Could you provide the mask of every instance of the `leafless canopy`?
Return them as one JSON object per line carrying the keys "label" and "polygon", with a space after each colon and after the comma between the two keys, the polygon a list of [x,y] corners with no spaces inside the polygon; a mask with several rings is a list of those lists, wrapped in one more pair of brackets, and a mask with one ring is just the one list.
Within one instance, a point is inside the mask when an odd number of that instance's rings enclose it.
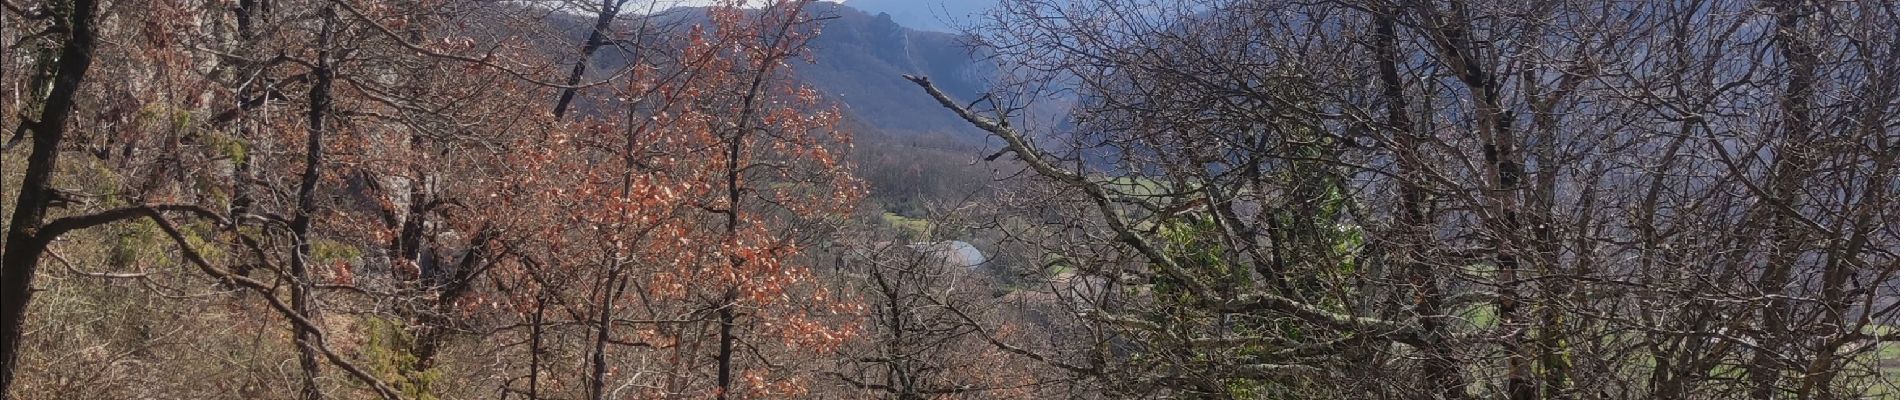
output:
{"label": "leafless canopy", "polygon": [[[1090,1],[1007,0],[975,38],[1015,73],[982,102],[947,97],[922,76],[912,80],[953,112],[997,138],[1030,177],[1016,180],[1017,203],[996,218],[1057,260],[1036,267],[1069,284],[1053,286],[1086,330],[1032,356],[1094,382],[1110,395],[1299,398],[1847,398],[1891,392],[1886,363],[1900,248],[1899,165],[1900,9],[1886,2],[1749,1]],[[1028,103],[1073,101],[1064,125],[1035,124]],[[1048,212],[1089,217],[1061,220],[1035,217]]]}

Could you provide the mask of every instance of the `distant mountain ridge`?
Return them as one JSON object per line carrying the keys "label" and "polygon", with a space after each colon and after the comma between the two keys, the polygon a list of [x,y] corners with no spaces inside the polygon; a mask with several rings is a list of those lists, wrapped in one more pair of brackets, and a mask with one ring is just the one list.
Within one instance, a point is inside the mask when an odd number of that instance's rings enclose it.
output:
{"label": "distant mountain ridge", "polygon": [[896,22],[914,30],[945,32],[957,32],[963,27],[976,24],[982,17],[983,12],[996,5],[997,0],[849,0],[844,3],[850,7],[872,14],[883,13],[891,14]]}
{"label": "distant mountain ridge", "polygon": [[[986,92],[999,68],[971,51],[959,34],[914,29],[903,25],[888,13],[873,14],[837,2],[815,2],[806,10],[820,19],[819,34],[808,43],[814,63],[793,62],[792,69],[795,79],[814,88],[843,109],[856,129],[870,128],[884,135],[899,137],[943,135],[969,139],[973,142],[983,134],[946,110],[901,76],[908,75],[928,76],[941,89],[957,98],[974,100]],[[590,15],[555,15],[548,21],[553,28],[570,36],[573,43],[552,45],[578,47],[593,23]],[[589,75],[598,76],[622,69],[633,57],[622,48],[607,46],[590,59]],[[671,23],[705,23],[707,7],[677,7],[650,16]],[[581,100],[582,108],[601,107],[593,101]],[[623,20],[619,23],[624,27],[635,22]]]}
{"label": "distant mountain ridge", "polygon": [[959,98],[976,99],[986,92],[990,79],[997,74],[997,67],[971,52],[957,34],[916,30],[900,25],[888,14],[872,15],[849,6],[835,3],[818,3],[812,6],[812,14],[833,18],[825,21],[820,34],[810,44],[816,64],[795,64],[794,69],[798,78],[838,102],[850,116],[871,127],[894,134],[970,132],[974,129],[947,111],[901,76],[906,74],[928,76],[944,91]]}

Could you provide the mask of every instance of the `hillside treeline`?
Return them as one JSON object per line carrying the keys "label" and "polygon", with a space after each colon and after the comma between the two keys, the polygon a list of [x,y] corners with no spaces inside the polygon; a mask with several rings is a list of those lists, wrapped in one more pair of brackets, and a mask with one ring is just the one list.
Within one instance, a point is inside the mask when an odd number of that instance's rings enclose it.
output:
{"label": "hillside treeline", "polygon": [[959,36],[997,70],[987,96],[950,95],[919,73],[905,90],[965,124],[934,132],[878,132],[795,77],[830,16],[807,0],[749,1],[686,9],[647,0],[6,0],[0,28],[0,172],[5,238],[0,254],[0,398],[582,399],[664,398],[1835,399],[1896,397],[1900,214],[1900,7],[1883,2],[1789,0],[1549,1],[1004,0]]}

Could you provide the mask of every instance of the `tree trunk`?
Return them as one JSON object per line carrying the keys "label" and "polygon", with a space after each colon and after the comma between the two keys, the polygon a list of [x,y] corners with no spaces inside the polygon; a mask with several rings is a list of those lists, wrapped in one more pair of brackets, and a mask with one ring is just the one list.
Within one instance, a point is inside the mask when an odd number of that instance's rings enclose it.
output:
{"label": "tree trunk", "polygon": [[539,400],[539,381],[544,332],[544,319],[546,308],[546,297],[537,297],[535,305],[535,311],[532,318],[530,337],[530,369],[528,394],[529,400]]}
{"label": "tree trunk", "polygon": [[718,366],[717,377],[718,389],[717,398],[721,400],[728,399],[731,386],[731,371],[733,356],[733,348],[734,340],[733,327],[735,316],[731,309],[732,303],[729,299],[720,309],[718,313],[720,328],[720,344],[718,356]]}
{"label": "tree trunk", "polygon": [[[1759,212],[1770,213],[1768,229],[1776,248],[1768,257],[1766,268],[1758,282],[1758,287],[1769,295],[1783,295],[1792,281],[1792,275],[1803,240],[1793,216],[1787,214],[1800,208],[1800,187],[1812,158],[1807,155],[1812,123],[1808,110],[1817,62],[1812,48],[1798,32],[1809,9],[1803,0],[1782,0],[1770,3],[1775,10],[1774,42],[1779,48],[1779,55],[1788,67],[1786,86],[1780,100],[1782,142],[1776,149],[1776,160],[1767,195]],[[1751,383],[1750,398],[1763,400],[1777,398],[1785,360],[1777,360],[1773,354],[1788,345],[1792,305],[1785,296],[1775,296],[1760,310],[1762,323],[1761,351],[1756,351],[1748,370]]]}
{"label": "tree trunk", "polygon": [[1454,354],[1442,343],[1446,324],[1443,306],[1443,295],[1435,272],[1425,259],[1425,241],[1431,237],[1425,213],[1426,190],[1418,185],[1422,178],[1416,136],[1408,114],[1409,110],[1398,70],[1399,51],[1397,35],[1396,11],[1388,8],[1379,10],[1375,18],[1377,62],[1387,109],[1387,128],[1396,130],[1396,156],[1400,179],[1400,207],[1398,224],[1402,232],[1398,249],[1408,283],[1415,287],[1415,312],[1420,316],[1421,332],[1427,347],[1422,349],[1425,358],[1423,371],[1426,387],[1433,389],[1419,395],[1426,398],[1461,399],[1466,397],[1468,389]]}
{"label": "tree trunk", "polygon": [[[333,7],[322,10],[322,23],[316,45],[318,52],[310,91],[305,164],[297,196],[297,208],[291,223],[293,251],[290,264],[292,306],[295,312],[312,321],[319,321],[312,305],[310,264],[311,248],[310,231],[316,206],[315,201],[324,161],[323,141],[327,114],[332,103],[331,90],[334,77],[330,48],[334,40],[337,15]],[[302,400],[321,400],[322,394],[316,380],[320,374],[318,334],[311,328],[293,324],[294,337],[299,349],[299,363],[303,373]]]}
{"label": "tree trunk", "polygon": [[624,290],[627,283],[616,266],[605,279],[602,289],[602,300],[597,304],[600,308],[597,314],[597,323],[591,358],[592,369],[588,388],[589,398],[593,400],[606,400],[607,350],[611,337],[613,317],[613,304]]}
{"label": "tree trunk", "polygon": [[95,0],[71,0],[70,16],[61,16],[68,36],[60,51],[57,77],[51,92],[42,106],[39,118],[31,126],[33,143],[4,244],[4,253],[0,255],[0,399],[10,398],[10,392],[17,370],[26,310],[33,294],[31,287],[38,262],[48,243],[37,235],[44,222],[52,192],[51,180],[57,164],[59,150],[78,90],[84,81],[92,60],[96,38],[93,25]]}
{"label": "tree trunk", "polygon": [[565,83],[568,87],[563,88],[553,112],[557,119],[564,116],[569,108],[571,102],[577,94],[577,88],[572,87],[579,84],[585,73],[591,56],[607,43],[606,32],[612,28],[612,23],[617,17],[622,6],[628,0],[602,0],[602,9],[597,16],[595,23],[581,49],[580,57],[575,63]]}
{"label": "tree trunk", "polygon": [[[739,214],[743,191],[741,187],[742,158],[745,141],[752,129],[751,121],[756,101],[761,93],[765,79],[770,73],[769,69],[757,71],[751,81],[733,134],[727,144],[726,194],[728,202],[725,212],[726,222],[725,241],[731,245],[738,245]],[[718,364],[717,382],[718,386],[718,400],[728,399],[731,386],[731,372],[733,361],[733,343],[736,339],[733,329],[737,316],[734,309],[738,288],[729,286],[726,290],[719,307],[720,347],[717,358]],[[744,260],[731,255],[730,267],[736,271],[743,267]],[[762,64],[769,67],[770,62]]]}

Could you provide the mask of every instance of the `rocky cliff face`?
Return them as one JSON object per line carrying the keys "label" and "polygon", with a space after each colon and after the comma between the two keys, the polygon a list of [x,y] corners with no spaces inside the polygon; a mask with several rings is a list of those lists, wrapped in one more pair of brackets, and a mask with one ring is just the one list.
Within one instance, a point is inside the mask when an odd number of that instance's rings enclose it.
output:
{"label": "rocky cliff face", "polygon": [[870,13],[889,13],[896,22],[912,29],[927,31],[954,32],[959,28],[973,24],[982,18],[981,12],[997,4],[997,0],[848,0],[846,4],[854,8]]}
{"label": "rocky cliff face", "polygon": [[889,14],[872,15],[854,8],[830,3],[821,3],[812,9],[816,15],[836,17],[825,22],[821,35],[811,43],[817,63],[795,66],[799,77],[835,99],[853,116],[874,128],[894,133],[962,132],[970,129],[901,77],[906,74],[930,76],[939,87],[960,98],[979,98],[998,69],[969,50],[957,35],[912,29],[900,24]]}
{"label": "rocky cliff face", "polygon": [[[795,78],[816,88],[842,107],[858,126],[897,136],[940,134],[976,139],[983,135],[957,118],[901,77],[906,74],[929,76],[942,89],[959,98],[975,100],[983,94],[999,68],[973,53],[957,34],[909,28],[889,13],[873,14],[837,3],[822,2],[812,5],[809,12],[823,19],[819,35],[809,43],[815,63],[793,63]],[[623,49],[609,46],[592,57],[590,73],[601,74],[622,69],[633,57]],[[589,16],[553,16],[548,22],[572,37],[572,43],[549,46],[578,46],[592,21]],[[676,8],[651,16],[663,22],[655,25],[681,27],[704,20],[704,9]],[[622,17],[622,31],[631,31],[634,18]],[[582,101],[583,110],[602,106]]]}

